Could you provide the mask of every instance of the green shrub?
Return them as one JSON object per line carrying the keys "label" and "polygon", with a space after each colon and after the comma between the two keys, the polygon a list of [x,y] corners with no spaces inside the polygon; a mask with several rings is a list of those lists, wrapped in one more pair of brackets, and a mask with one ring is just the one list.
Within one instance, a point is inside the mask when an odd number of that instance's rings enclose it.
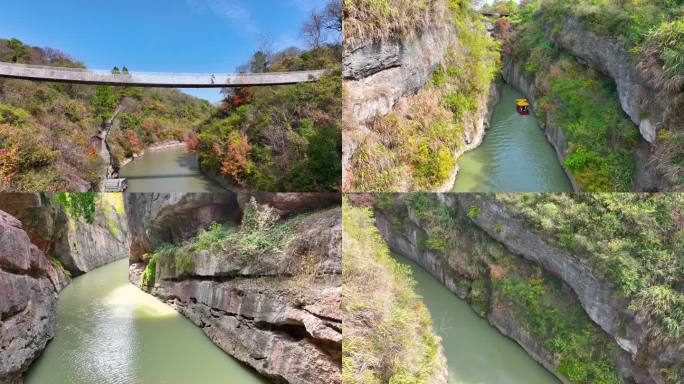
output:
{"label": "green shrub", "polygon": [[143,287],[150,288],[154,286],[155,282],[156,266],[157,260],[154,258],[152,258],[145,268],[141,276],[141,284]]}

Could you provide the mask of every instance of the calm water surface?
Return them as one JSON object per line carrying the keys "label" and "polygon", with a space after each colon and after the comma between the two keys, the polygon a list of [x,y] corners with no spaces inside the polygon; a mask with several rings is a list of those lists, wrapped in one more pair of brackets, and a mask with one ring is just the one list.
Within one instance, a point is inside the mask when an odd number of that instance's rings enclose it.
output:
{"label": "calm water surface", "polygon": [[572,186],[556,156],[554,149],[545,136],[534,113],[529,116],[521,116],[516,111],[515,100],[525,96],[504,82],[500,88],[502,98],[493,112],[491,126],[487,131],[482,144],[472,152],[467,153],[459,160],[460,168],[453,188],[454,192],[572,192]]}
{"label": "calm water surface", "polygon": [[93,271],[77,278],[61,293],[58,304],[58,318],[56,335],[37,362],[31,367],[25,380],[27,384],[59,383],[64,384],[177,384],[200,383],[266,383],[258,375],[219,349],[194,325],[170,307],[136,288],[128,282],[128,260],[124,259]]}
{"label": "calm water surface", "polygon": [[120,169],[120,176],[128,180],[128,188],[126,192],[218,192],[224,191],[218,184],[200,172],[197,157],[188,153],[184,146],[160,151],[151,151]]}
{"label": "calm water surface", "polygon": [[442,338],[442,343],[448,363],[449,377],[449,384],[559,384],[558,380],[544,368],[530,357],[518,344],[503,335],[485,320],[477,316],[467,303],[450,292],[435,278],[417,264],[407,258],[394,254],[393,256],[401,263],[410,266],[417,284],[418,293],[422,296],[432,316],[436,331]]}

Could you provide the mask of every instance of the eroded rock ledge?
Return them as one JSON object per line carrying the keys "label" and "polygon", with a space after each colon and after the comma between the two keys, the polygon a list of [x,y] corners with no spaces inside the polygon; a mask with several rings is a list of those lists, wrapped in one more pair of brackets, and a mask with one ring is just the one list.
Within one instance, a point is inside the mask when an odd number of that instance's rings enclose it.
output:
{"label": "eroded rock ledge", "polygon": [[[213,249],[196,251],[186,247],[180,249],[193,259],[191,271],[177,272],[173,258],[156,261],[154,286],[148,288],[141,285],[141,276],[150,258],[131,256],[130,281],[172,306],[198,326],[220,348],[276,383],[341,383],[342,320],[340,311],[341,289],[341,209],[335,208],[311,214],[296,225],[293,237],[285,249],[257,257]],[[178,219],[166,220],[164,212],[181,212],[186,221],[190,218],[196,231],[214,221],[236,221],[241,213],[235,197],[225,200],[187,195],[170,198],[158,195],[155,201],[141,202],[156,212],[140,223],[131,223],[134,238],[147,247],[164,239],[177,241],[182,237],[167,236]],[[284,208],[308,206],[305,201],[296,202],[281,196],[289,204],[281,206],[280,215],[298,212]],[[127,211],[140,209],[138,198],[128,197]],[[261,201],[279,200],[262,196]],[[142,250],[138,246],[134,241],[131,249]],[[200,203],[197,199],[210,199]]]}

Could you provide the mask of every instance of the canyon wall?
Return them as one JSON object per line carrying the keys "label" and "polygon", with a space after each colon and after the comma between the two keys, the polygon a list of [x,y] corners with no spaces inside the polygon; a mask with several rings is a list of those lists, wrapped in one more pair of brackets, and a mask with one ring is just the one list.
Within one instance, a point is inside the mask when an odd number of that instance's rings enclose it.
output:
{"label": "canyon wall", "polygon": [[456,295],[469,301],[475,310],[503,333],[515,340],[534,358],[555,374],[564,383],[574,382],[563,375],[558,356],[549,350],[549,340],[528,330],[507,301],[500,288],[501,277],[517,279],[525,276],[526,271],[540,266],[548,280],[560,279],[565,287],[556,300],[564,304],[555,309],[562,311],[577,304],[585,314],[580,319],[595,335],[597,347],[612,350],[609,359],[625,383],[669,383],[663,373],[680,359],[684,345],[674,341],[663,342],[653,335],[649,325],[648,315],[628,309],[627,302],[607,279],[598,274],[585,260],[549,242],[543,234],[531,230],[518,220],[509,206],[496,199],[495,195],[436,195],[435,199],[462,223],[451,229],[459,245],[443,250],[430,249],[428,240],[436,235],[434,226],[400,196],[394,196],[391,204],[376,203],[376,216],[378,228],[391,249],[417,262]]}
{"label": "canyon wall", "polygon": [[[670,190],[674,187],[656,170],[654,152],[657,146],[658,130],[665,128],[677,112],[678,105],[673,98],[663,97],[660,91],[652,87],[640,68],[635,55],[630,52],[626,44],[618,38],[600,35],[588,30],[580,21],[568,16],[557,29],[544,25],[545,37],[576,57],[579,62],[596,70],[611,79],[615,84],[622,109],[639,129],[641,140],[636,149],[636,170],[632,187],[634,191]],[[522,68],[525,62],[508,54],[504,57],[503,76],[507,82],[518,89],[533,102],[535,109],[539,110],[538,97],[543,95],[533,79],[527,78],[523,73]],[[547,110],[547,123],[544,127],[548,138],[555,148],[561,162],[568,155],[568,147],[563,135],[563,128],[554,122],[553,114]],[[574,177],[565,169],[576,189],[579,190]]]}
{"label": "canyon wall", "polygon": [[0,384],[19,384],[23,382],[22,375],[40,354],[49,340],[54,337],[56,322],[56,312],[58,293],[69,283],[69,279],[63,270],[45,255],[36,245],[31,242],[20,221],[0,210]]}
{"label": "canyon wall", "polygon": [[[341,212],[339,208],[319,209],[339,204],[339,195],[326,198],[296,194],[255,194],[248,198],[277,206],[275,214],[287,223],[293,215],[313,209],[319,210],[290,225],[285,233],[274,237],[280,245],[258,256],[240,248],[236,241],[226,243],[219,248],[198,249],[199,245],[191,245],[200,230],[205,229],[213,222],[224,223],[229,226],[239,225],[247,197],[230,194],[147,194],[126,196],[126,204],[132,233],[130,281],[172,306],[198,326],[220,348],[276,383],[340,383],[342,328],[340,308],[341,289]],[[149,255],[164,242],[180,247],[175,256],[157,259]],[[141,276],[152,267],[153,284],[144,286]],[[189,261],[189,266],[179,270],[179,260]]]}
{"label": "canyon wall", "polygon": [[58,260],[74,277],[128,256],[129,240],[125,215],[120,194],[101,195],[96,200],[92,224],[81,217],[72,217],[65,208],[55,202],[53,195],[26,194],[3,194],[3,200],[0,207],[18,218],[22,223],[32,242],[38,246],[42,251]]}
{"label": "canyon wall", "polygon": [[358,147],[371,132],[364,124],[373,117],[387,115],[402,97],[416,92],[430,80],[435,69],[442,61],[457,31],[451,24],[446,26],[435,26],[422,32],[419,36],[414,36],[378,41],[372,41],[352,46],[345,43],[343,54],[343,119],[345,126],[343,137],[343,187],[346,191],[352,182],[348,178],[351,158]]}

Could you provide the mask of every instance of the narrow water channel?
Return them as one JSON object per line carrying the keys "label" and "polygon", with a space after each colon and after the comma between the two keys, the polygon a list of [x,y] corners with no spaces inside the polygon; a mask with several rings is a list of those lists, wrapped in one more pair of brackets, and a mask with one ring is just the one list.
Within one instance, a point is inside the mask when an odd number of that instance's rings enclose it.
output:
{"label": "narrow water channel", "polygon": [[545,136],[534,113],[528,116],[521,116],[516,111],[515,101],[525,96],[504,82],[500,87],[500,101],[494,109],[490,128],[487,131],[482,144],[474,150],[462,156],[459,161],[460,169],[453,188],[454,192],[572,192],[572,186],[557,157],[554,149]]}
{"label": "narrow water channel", "polygon": [[442,343],[447,360],[449,375],[449,384],[555,384],[560,383],[556,378],[527,354],[518,344],[501,334],[485,320],[477,316],[467,303],[450,292],[435,278],[416,263],[402,256],[393,254],[396,260],[410,267],[417,285],[417,291],[423,298],[432,316],[436,332],[442,337]]}
{"label": "narrow water channel", "polygon": [[124,259],[90,272],[76,279],[60,294],[56,335],[42,355],[29,370],[25,380],[26,384],[64,383],[75,384],[176,384],[199,383],[265,383],[263,379],[215,346],[198,328],[167,305],[140,290],[128,282],[128,260]]}
{"label": "narrow water channel", "polygon": [[200,172],[197,157],[188,153],[184,147],[179,147],[164,150],[152,151],[121,168],[120,176],[127,179],[128,185],[126,192],[217,192],[224,190],[217,183]]}

